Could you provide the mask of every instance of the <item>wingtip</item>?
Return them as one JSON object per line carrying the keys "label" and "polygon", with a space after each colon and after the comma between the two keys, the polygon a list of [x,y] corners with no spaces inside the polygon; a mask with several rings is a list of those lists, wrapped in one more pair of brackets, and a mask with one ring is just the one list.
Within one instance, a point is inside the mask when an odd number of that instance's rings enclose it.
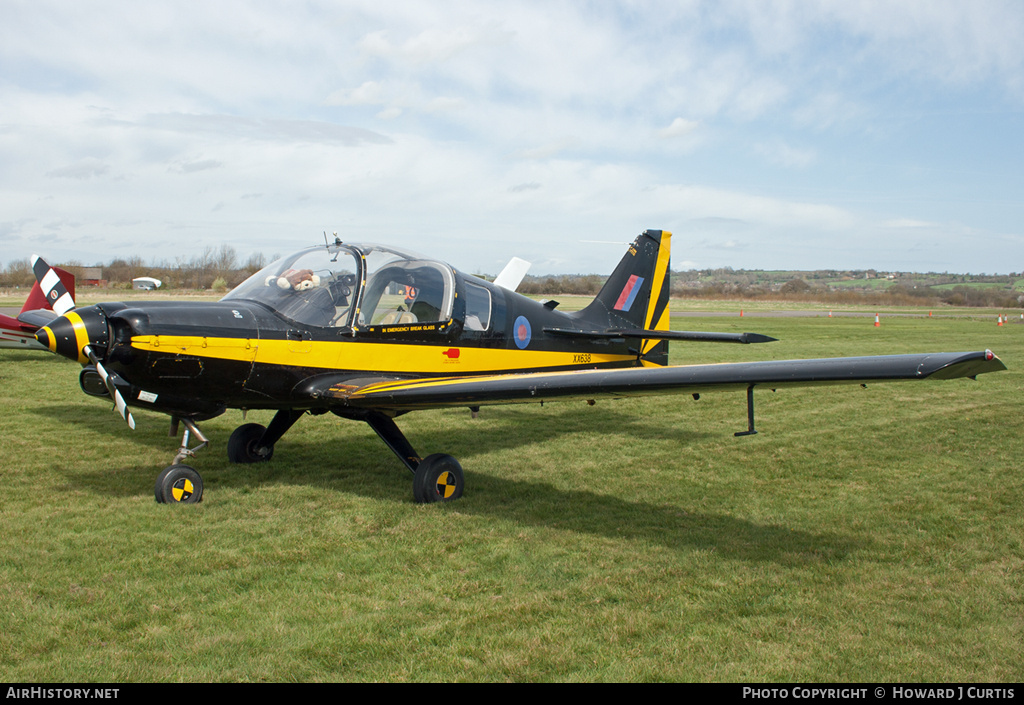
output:
{"label": "wingtip", "polygon": [[743,333],[743,342],[749,344],[775,342],[779,340],[773,337],[761,334],[751,333]]}
{"label": "wingtip", "polygon": [[985,358],[985,361],[991,363],[990,368],[996,371],[1008,369],[1001,359],[993,353],[990,349],[986,349],[984,354]]}

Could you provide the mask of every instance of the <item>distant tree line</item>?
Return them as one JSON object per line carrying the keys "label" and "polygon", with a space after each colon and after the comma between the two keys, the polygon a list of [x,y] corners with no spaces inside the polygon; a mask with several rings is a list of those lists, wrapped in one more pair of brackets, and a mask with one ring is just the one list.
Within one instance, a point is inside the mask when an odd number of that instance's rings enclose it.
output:
{"label": "distant tree line", "polygon": [[[673,272],[671,293],[676,298],[796,301],[820,303],[824,305],[859,304],[937,306],[944,305],[1007,308],[1024,308],[1024,289],[1017,288],[1024,279],[1022,274],[998,275],[881,273],[875,270],[764,271],[720,269]],[[135,256],[87,268],[102,270],[102,278],[110,288],[131,288],[133,279],[143,276],[159,278],[166,289],[182,289],[227,291],[266,265],[269,260],[261,253],[252,254],[243,263],[232,246],[222,245],[218,248],[210,246],[197,256],[150,264]],[[608,277],[596,274],[570,275],[526,276],[517,290],[528,295],[569,295],[596,296]],[[35,280],[28,259],[10,261],[0,271],[0,288],[31,287]],[[56,263],[83,281],[87,266],[77,262]]]}
{"label": "distant tree line", "polygon": [[[837,305],[843,304],[937,306],[943,305],[1006,308],[1024,308],[1024,289],[1014,288],[1024,275],[969,275],[944,273],[914,274],[881,274],[875,270],[840,271],[836,270],[771,272],[724,268],[711,270],[672,272],[671,294],[676,298],[797,301]],[[526,276],[518,290],[529,295],[577,295],[594,296],[599,292],[607,276],[587,275]]]}
{"label": "distant tree line", "polygon": [[796,278],[777,285],[728,282],[711,279],[698,282],[675,280],[672,286],[672,296],[678,298],[760,300],[812,302],[828,305],[939,306],[943,305],[975,307],[1010,308],[1024,308],[1024,291],[1014,288],[1014,284],[971,285],[963,284],[951,286],[921,284],[909,286],[901,283],[893,283],[878,287],[831,286],[819,283],[811,284],[804,279]]}
{"label": "distant tree line", "polygon": [[[227,244],[216,248],[209,246],[200,254],[191,258],[176,257],[174,262],[163,261],[157,264],[147,264],[141,257],[135,256],[115,259],[107,264],[85,265],[77,261],[53,263],[74,274],[78,281],[85,281],[87,270],[101,269],[101,278],[109,288],[130,288],[134,278],[146,276],[161,280],[163,288],[200,290],[209,289],[227,291],[269,263],[262,253],[253,254],[243,262],[239,260],[236,250]],[[10,261],[0,272],[0,287],[31,287],[35,280],[29,259]]]}

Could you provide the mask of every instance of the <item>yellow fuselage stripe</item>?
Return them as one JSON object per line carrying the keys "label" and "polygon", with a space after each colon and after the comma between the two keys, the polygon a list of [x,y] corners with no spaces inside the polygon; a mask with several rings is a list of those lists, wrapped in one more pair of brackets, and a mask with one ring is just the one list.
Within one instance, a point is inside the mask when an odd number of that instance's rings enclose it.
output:
{"label": "yellow fuselage stripe", "polygon": [[162,352],[225,360],[317,368],[417,374],[481,374],[501,370],[528,370],[577,365],[590,367],[636,360],[634,355],[622,355],[587,353],[585,362],[579,352],[518,350],[482,348],[453,345],[420,345],[358,341],[301,341],[183,336],[137,336],[132,339],[132,347],[142,351]]}

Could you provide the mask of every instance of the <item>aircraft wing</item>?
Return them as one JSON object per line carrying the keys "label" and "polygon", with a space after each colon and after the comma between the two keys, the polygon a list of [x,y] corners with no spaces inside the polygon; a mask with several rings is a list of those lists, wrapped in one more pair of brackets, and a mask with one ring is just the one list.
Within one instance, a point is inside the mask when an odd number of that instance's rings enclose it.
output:
{"label": "aircraft wing", "polygon": [[409,379],[363,379],[331,384],[327,379],[308,392],[340,408],[392,411],[560,400],[703,392],[721,389],[742,389],[756,385],[774,389],[779,387],[905,380],[971,378],[982,373],[1006,370],[1005,365],[990,351],[957,353],[941,353],[755,362],[646,368],[612,369]]}

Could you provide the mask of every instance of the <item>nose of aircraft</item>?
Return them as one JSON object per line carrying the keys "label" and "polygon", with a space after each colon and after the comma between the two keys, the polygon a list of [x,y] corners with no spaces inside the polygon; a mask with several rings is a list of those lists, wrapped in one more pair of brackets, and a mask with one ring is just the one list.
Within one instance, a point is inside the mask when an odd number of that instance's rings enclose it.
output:
{"label": "nose of aircraft", "polygon": [[40,343],[56,353],[83,364],[90,361],[83,349],[89,345],[94,352],[102,355],[101,351],[105,350],[109,337],[107,321],[103,313],[96,307],[89,307],[68,312],[38,330],[35,337]]}

